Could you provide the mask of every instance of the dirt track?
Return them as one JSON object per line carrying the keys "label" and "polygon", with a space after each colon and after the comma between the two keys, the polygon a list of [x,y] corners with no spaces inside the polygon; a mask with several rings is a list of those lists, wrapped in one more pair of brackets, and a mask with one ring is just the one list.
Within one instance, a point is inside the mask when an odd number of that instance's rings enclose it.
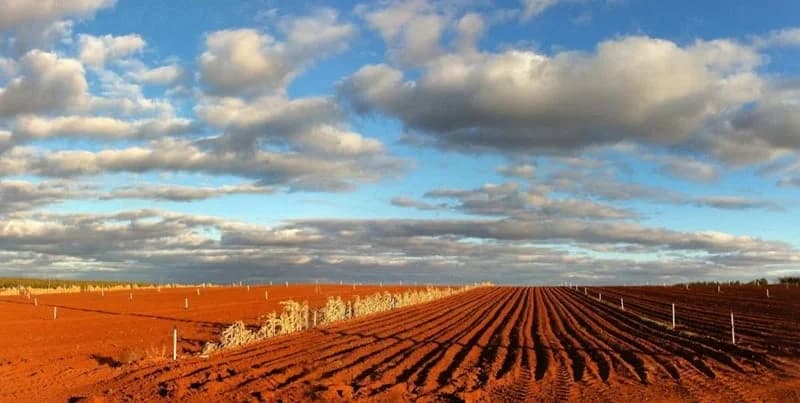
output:
{"label": "dirt track", "polygon": [[[786,333],[798,326],[797,310],[782,307],[792,298],[776,298],[757,302],[776,330],[763,329],[763,317],[743,313],[737,328],[742,328],[742,343],[732,345],[726,327],[717,320],[727,304],[743,310],[750,295],[738,296],[732,291],[716,299],[716,309],[705,309],[700,304],[684,327],[673,330],[664,325],[662,304],[672,294],[682,297],[684,308],[707,297],[668,289],[618,287],[602,290],[607,300],[601,304],[594,294],[563,288],[483,288],[438,301],[276,339],[201,359],[187,359],[177,364],[155,363],[132,366],[113,380],[73,391],[71,396],[146,401],[158,399],[204,401],[220,399],[238,401],[366,400],[371,401],[421,400],[426,401],[474,400],[495,401],[609,401],[676,400],[703,401],[800,400],[800,357],[794,349],[799,335]],[[631,299],[623,312],[610,297],[619,294]],[[691,324],[703,325],[714,337],[700,336]],[[648,306],[656,318],[644,319],[642,313]]]}

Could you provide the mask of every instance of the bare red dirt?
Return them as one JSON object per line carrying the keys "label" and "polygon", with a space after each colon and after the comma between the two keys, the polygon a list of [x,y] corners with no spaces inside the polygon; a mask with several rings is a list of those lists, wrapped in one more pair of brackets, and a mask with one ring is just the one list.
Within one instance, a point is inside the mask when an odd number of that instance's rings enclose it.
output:
{"label": "bare red dirt", "polygon": [[[113,378],[85,387],[65,388],[69,397],[116,401],[309,401],[313,400],[376,401],[720,401],[800,401],[800,356],[796,348],[799,320],[796,304],[800,291],[787,289],[786,296],[760,299],[757,291],[732,289],[718,295],[702,290],[690,290],[622,287],[582,290],[559,288],[507,288],[493,287],[474,290],[445,299],[258,343],[204,358],[187,358],[177,362],[143,362],[123,367]],[[682,328],[672,329],[664,325],[664,303],[680,298]],[[742,314],[736,319],[743,338],[734,346],[720,317],[731,309]],[[624,295],[627,310],[622,311],[613,298]],[[604,292],[604,302],[597,301],[597,292]]]}
{"label": "bare red dirt", "polygon": [[[22,297],[0,297],[0,401],[67,401],[72,389],[89,386],[122,375],[135,365],[162,364],[171,356],[173,326],[177,327],[180,339],[178,348],[181,359],[196,356],[206,341],[217,340],[221,330],[233,321],[242,320],[251,325],[256,325],[260,316],[281,308],[279,302],[285,300],[308,301],[312,307],[323,305],[328,296],[368,295],[380,291],[397,291],[410,287],[389,287],[340,285],[320,285],[318,294],[314,285],[292,285],[286,287],[282,285],[251,287],[249,293],[245,287],[217,287],[201,288],[199,297],[195,288],[162,288],[160,292],[156,290],[132,290],[133,301],[129,291],[97,292],[38,296],[38,306],[34,306],[33,299]],[[58,319],[52,320],[53,307],[57,307]],[[189,310],[184,309],[184,298],[189,298]],[[264,291],[270,293],[265,301]]]}

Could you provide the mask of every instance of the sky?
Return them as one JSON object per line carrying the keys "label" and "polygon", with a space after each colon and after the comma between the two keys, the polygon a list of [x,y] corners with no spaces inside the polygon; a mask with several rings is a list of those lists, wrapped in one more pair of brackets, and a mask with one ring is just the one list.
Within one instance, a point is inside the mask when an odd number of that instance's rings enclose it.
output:
{"label": "sky", "polygon": [[191,282],[323,281],[534,284],[654,284],[704,280],[725,281],[800,275],[800,3],[793,0],[758,1],[534,0],[286,1],[136,0],[0,0],[0,275]]}

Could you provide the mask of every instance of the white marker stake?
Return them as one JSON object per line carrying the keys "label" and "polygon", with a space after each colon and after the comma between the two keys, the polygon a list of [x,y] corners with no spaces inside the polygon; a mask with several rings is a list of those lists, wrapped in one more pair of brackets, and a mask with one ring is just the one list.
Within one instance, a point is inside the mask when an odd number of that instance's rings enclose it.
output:
{"label": "white marker stake", "polygon": [[198,288],[196,288],[196,295],[199,296],[200,294],[200,289]]}
{"label": "white marker stake", "polygon": [[250,289],[250,287],[248,284],[247,286],[247,290],[249,293]]}
{"label": "white marker stake", "polygon": [[731,328],[732,344],[736,344],[735,334],[734,317],[733,312],[731,312]]}
{"label": "white marker stake", "polygon": [[720,285],[718,285],[717,288],[717,292],[720,293]]}
{"label": "white marker stake", "polygon": [[104,296],[104,290],[105,289],[101,288],[101,296]]}
{"label": "white marker stake", "polygon": [[286,287],[288,287],[288,281],[286,281],[285,284]]}
{"label": "white marker stake", "polygon": [[56,320],[57,318],[57,307],[53,307],[53,319]]}
{"label": "white marker stake", "polygon": [[34,298],[34,306],[38,306],[38,298]]}
{"label": "white marker stake", "polygon": [[621,310],[625,310],[624,304],[624,300],[625,299],[621,298],[620,299]]}
{"label": "white marker stake", "polygon": [[173,328],[173,353],[172,357],[173,361],[177,361],[177,328],[175,325]]}
{"label": "white marker stake", "polygon": [[133,301],[133,296],[131,291],[129,294],[129,300],[132,301]]}
{"label": "white marker stake", "polygon": [[268,291],[265,291],[264,296],[265,296],[265,300],[268,300]]}
{"label": "white marker stake", "polygon": [[676,328],[675,327],[676,320],[675,319],[675,305],[673,302],[672,307],[672,329]]}
{"label": "white marker stake", "polygon": [[186,297],[184,301],[184,306],[185,310],[188,310],[189,306],[189,304],[188,297]]}
{"label": "white marker stake", "polygon": [[587,289],[588,288],[584,287],[584,295],[587,295]]}
{"label": "white marker stake", "polygon": [[766,289],[766,297],[769,298],[770,298],[770,296],[769,289]]}
{"label": "white marker stake", "polygon": [[317,312],[318,311],[314,310],[313,315],[313,326],[316,327],[317,327]]}
{"label": "white marker stake", "polygon": [[599,293],[598,296],[598,300],[602,302],[602,293]]}

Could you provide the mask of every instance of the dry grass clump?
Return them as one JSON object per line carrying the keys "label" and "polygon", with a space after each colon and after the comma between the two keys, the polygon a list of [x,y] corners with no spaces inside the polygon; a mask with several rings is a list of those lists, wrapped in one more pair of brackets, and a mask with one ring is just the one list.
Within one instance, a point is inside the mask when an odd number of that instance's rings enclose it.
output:
{"label": "dry grass clump", "polygon": [[345,301],[340,297],[329,297],[326,303],[321,309],[314,311],[310,310],[307,302],[300,303],[292,300],[282,301],[283,310],[280,314],[273,312],[263,317],[261,327],[256,331],[248,329],[243,322],[239,321],[224,329],[218,343],[209,342],[204,346],[201,354],[206,355],[216,350],[241,346],[256,341],[282,335],[287,335],[313,327],[312,316],[317,318],[316,323],[319,327],[354,318],[427,302],[446,297],[478,287],[492,285],[488,283],[482,283],[455,288],[450,287],[442,288],[429,287],[423,290],[412,290],[400,293],[377,293],[363,298],[356,296],[355,301]]}

